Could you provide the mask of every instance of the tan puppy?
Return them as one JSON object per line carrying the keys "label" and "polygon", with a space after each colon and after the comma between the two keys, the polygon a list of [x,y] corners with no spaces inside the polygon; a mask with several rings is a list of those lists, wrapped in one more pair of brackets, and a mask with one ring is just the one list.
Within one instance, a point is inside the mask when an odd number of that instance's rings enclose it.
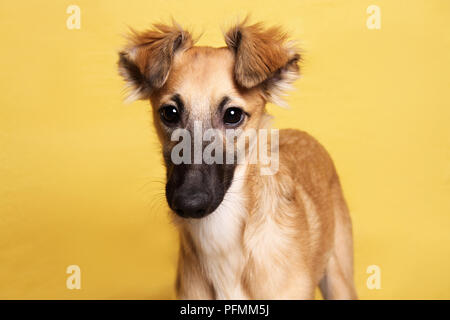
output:
{"label": "tan puppy", "polygon": [[[219,132],[224,146],[236,146],[249,131],[271,128],[265,106],[267,102],[282,103],[280,96],[298,76],[299,53],[279,28],[264,28],[262,24],[249,25],[245,20],[225,34],[226,48],[194,47],[190,34],[176,25],[171,26],[158,24],[151,30],[131,33],[129,44],[120,52],[119,69],[131,89],[130,99],[149,99],[153,107],[154,122],[161,142],[167,171],[166,197],[180,234],[180,249],[177,282],[177,294],[180,299],[313,299],[315,288],[319,285],[324,297],[328,299],[355,299],[356,295],[353,282],[353,253],[351,221],[334,165],[324,148],[313,138],[304,132],[289,129],[269,138],[267,144],[255,148],[255,142],[249,139],[231,151],[233,161],[229,163],[178,162],[173,159],[177,142],[172,139],[179,128],[195,135],[197,128],[202,135],[209,128]],[[261,161],[251,162],[250,156],[266,148],[276,166],[271,174],[263,174]],[[241,162],[235,161],[242,146],[248,149],[248,158]],[[184,160],[192,160],[194,153],[184,149],[180,154]],[[230,128],[238,132],[231,142],[226,133]],[[200,143],[200,153],[206,150],[206,142]],[[223,156],[217,148],[212,155]],[[228,149],[223,151],[224,158],[231,153]],[[191,140],[189,146],[196,148]]]}

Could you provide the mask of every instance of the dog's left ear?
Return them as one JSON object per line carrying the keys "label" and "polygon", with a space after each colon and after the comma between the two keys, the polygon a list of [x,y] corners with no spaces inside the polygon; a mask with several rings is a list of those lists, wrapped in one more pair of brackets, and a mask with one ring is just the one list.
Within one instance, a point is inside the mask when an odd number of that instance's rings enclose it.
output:
{"label": "dog's left ear", "polygon": [[299,77],[299,68],[298,63],[300,59],[300,55],[292,43],[287,40],[287,35],[277,27],[266,29],[260,22],[252,25],[247,25],[247,18],[243,22],[232,28],[225,35],[225,41],[229,49],[233,51],[235,55],[234,77],[236,82],[241,86],[248,89],[253,87],[260,86],[267,101],[280,105],[285,104],[282,98],[286,90],[290,89],[292,83]]}

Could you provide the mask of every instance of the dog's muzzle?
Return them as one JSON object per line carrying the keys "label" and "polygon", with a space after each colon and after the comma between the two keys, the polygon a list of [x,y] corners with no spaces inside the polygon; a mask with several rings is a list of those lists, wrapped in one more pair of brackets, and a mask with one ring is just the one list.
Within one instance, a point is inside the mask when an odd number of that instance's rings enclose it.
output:
{"label": "dog's muzzle", "polygon": [[166,197],[169,205],[172,210],[181,217],[186,218],[202,218],[214,212],[223,200],[226,192],[231,184],[234,171],[234,165],[218,164],[182,164],[178,165],[173,165],[168,172],[168,181],[166,185]]}

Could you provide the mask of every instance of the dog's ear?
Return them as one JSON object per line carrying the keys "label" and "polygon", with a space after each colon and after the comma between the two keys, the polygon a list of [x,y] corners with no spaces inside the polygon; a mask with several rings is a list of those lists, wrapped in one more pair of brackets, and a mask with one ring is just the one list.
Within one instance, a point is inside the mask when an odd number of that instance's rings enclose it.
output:
{"label": "dog's ear", "polygon": [[166,81],[170,71],[173,58],[177,52],[187,49],[193,45],[193,41],[191,35],[179,27],[175,22],[173,25],[155,24],[152,29],[141,32],[131,31],[128,44],[123,50],[119,52],[119,59],[118,63],[120,75],[124,78],[130,90],[127,100],[130,101],[149,98],[152,91],[161,88]]}
{"label": "dog's ear", "polygon": [[260,85],[266,100],[284,106],[284,102],[281,98],[286,90],[290,89],[292,83],[299,77],[299,65],[300,55],[292,42],[287,41],[287,36],[279,27],[265,28],[260,22],[249,26],[246,18],[243,22],[230,29],[225,35],[225,41],[229,49],[235,53],[235,60],[234,73],[235,81],[241,86],[245,88],[252,88]]}

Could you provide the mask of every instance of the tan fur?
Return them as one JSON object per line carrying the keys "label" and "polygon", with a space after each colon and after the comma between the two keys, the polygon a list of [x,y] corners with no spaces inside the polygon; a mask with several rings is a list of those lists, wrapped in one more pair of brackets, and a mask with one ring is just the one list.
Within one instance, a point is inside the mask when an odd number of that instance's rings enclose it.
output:
{"label": "tan fur", "polygon": [[[212,214],[201,219],[183,219],[173,214],[173,219],[180,233],[180,249],[177,282],[177,294],[180,299],[313,299],[316,286],[320,285],[324,297],[332,299],[356,299],[353,281],[353,255],[351,221],[333,162],[323,147],[305,132],[289,129],[280,131],[279,148],[279,171],[273,175],[260,175],[260,164],[245,163],[237,165],[233,181],[221,204]],[[128,62],[137,66],[153,89],[148,93],[153,107],[154,122],[165,154],[171,150],[170,131],[161,124],[157,109],[175,93],[182,96],[190,118],[204,121],[214,126],[217,121],[215,117],[217,105],[224,96],[229,96],[233,104],[239,106],[250,115],[240,127],[244,130],[267,128],[269,123],[265,105],[275,91],[285,87],[282,81],[290,83],[298,73],[298,54],[286,44],[287,37],[277,28],[265,30],[261,24],[252,25],[240,24],[226,34],[227,48],[191,47],[191,43],[183,41],[183,51],[178,51],[169,45],[177,38],[172,31],[166,32],[164,27],[157,27],[158,36],[152,33],[135,34],[135,42],[125,50]],[[150,79],[147,71],[160,68],[162,73]],[[118,64],[126,74],[129,66],[122,61]],[[162,66],[153,66],[155,57],[159,57]],[[155,48],[153,39],[162,44]],[[134,50],[145,50],[133,55]]]}
{"label": "tan fur", "polygon": [[247,18],[241,23],[230,29],[225,35],[225,40],[228,47],[235,52],[234,77],[237,83],[245,88],[252,88],[259,85],[267,100],[279,104],[284,104],[279,96],[285,90],[290,89],[289,85],[296,80],[299,70],[297,62],[299,61],[300,57],[297,49],[293,46],[293,42],[287,40],[287,35],[278,27],[273,27],[266,30],[261,22],[249,26]]}
{"label": "tan fur", "polygon": [[129,43],[125,49],[120,52],[119,69],[120,74],[124,77],[131,89],[129,100],[147,99],[153,91],[162,87],[167,79],[175,53],[191,47],[193,44],[192,36],[174,23],[172,26],[160,24],[155,24],[153,29],[142,32],[137,32],[132,29],[129,37]]}

